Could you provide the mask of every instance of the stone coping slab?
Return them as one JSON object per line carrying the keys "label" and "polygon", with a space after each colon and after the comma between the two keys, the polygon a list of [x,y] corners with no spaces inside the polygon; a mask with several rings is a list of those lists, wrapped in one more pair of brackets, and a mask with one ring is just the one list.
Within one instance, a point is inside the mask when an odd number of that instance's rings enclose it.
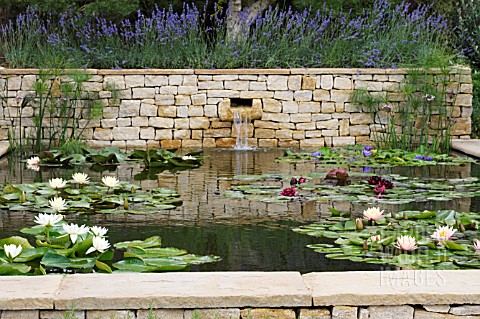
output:
{"label": "stone coping slab", "polygon": [[401,271],[349,272],[338,272],[310,273],[303,276],[306,285],[311,292],[314,306],[349,305],[368,305],[443,304],[477,304],[480,299],[480,270],[399,270]]}
{"label": "stone coping slab", "polygon": [[473,139],[467,140],[469,139],[452,139],[451,143],[453,149],[474,157],[480,158],[480,140]]}
{"label": "stone coping slab", "polygon": [[162,308],[212,308],[235,307],[288,307],[311,306],[311,295],[305,286],[299,272],[212,272],[208,273],[198,272],[179,272],[173,273],[140,274],[136,273],[96,274],[82,274],[65,276],[54,301],[55,309],[71,309],[73,304],[78,309],[137,309]]}
{"label": "stone coping slab", "polygon": [[46,309],[53,309],[54,304],[52,302],[63,277],[62,275],[50,275],[48,276],[36,276],[32,277],[22,276],[4,276],[0,277],[0,309],[5,310],[23,310]]}

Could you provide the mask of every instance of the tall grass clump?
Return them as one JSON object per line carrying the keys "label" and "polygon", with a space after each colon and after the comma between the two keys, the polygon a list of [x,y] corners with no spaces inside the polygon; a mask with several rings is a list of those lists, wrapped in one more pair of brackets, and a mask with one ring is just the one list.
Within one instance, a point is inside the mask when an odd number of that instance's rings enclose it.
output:
{"label": "tall grass clump", "polygon": [[246,11],[236,19],[236,28],[242,32],[232,32],[228,11],[218,9],[215,14],[207,14],[206,6],[202,12],[195,7],[185,5],[182,13],[176,13],[171,9],[155,9],[148,17],[139,12],[136,19],[127,19],[117,23],[112,20],[68,12],[61,14],[59,18],[29,10],[1,28],[0,35],[5,40],[0,43],[0,49],[10,67],[39,67],[150,68],[245,68],[310,67],[376,67],[421,66],[433,56],[447,55],[450,36],[444,17],[433,12],[432,5],[421,5],[413,9],[405,2],[394,6],[386,0],[376,0],[372,8],[356,14],[331,10],[324,6],[319,11],[305,10],[300,12],[272,7],[253,17]]}
{"label": "tall grass clump", "polygon": [[203,35],[199,27],[200,14],[197,8],[185,5],[182,14],[175,13],[170,9],[155,8],[149,17],[139,12],[135,21],[127,19],[118,23],[99,17],[86,16],[69,11],[63,13],[57,18],[49,14],[40,13],[31,8],[24,14],[18,15],[15,21],[11,21],[0,29],[1,42],[0,49],[10,67],[34,67],[57,68],[63,67],[72,68],[78,67],[113,68],[174,68],[199,67],[199,61],[203,62],[206,46]]}
{"label": "tall grass clump", "polygon": [[[83,83],[89,80],[90,75],[80,72],[71,73],[68,77],[62,76],[60,70],[43,70],[39,72],[38,80],[33,84],[33,92],[23,97],[17,97],[21,102],[19,107],[9,107],[9,113],[15,110],[15,114],[8,114],[11,122],[9,135],[12,149],[17,155],[22,156],[49,150],[55,147],[61,149],[63,153],[68,154],[78,153],[83,145],[83,134],[92,119],[100,117],[104,106],[90,93],[83,91]],[[33,127],[29,128],[24,118],[26,113],[31,114],[33,121]]]}
{"label": "tall grass clump", "polygon": [[450,74],[449,68],[444,67],[433,70],[412,69],[406,77],[401,86],[401,91],[403,95],[402,101],[397,103],[388,103],[383,96],[377,96],[366,90],[355,90],[352,97],[353,103],[366,109],[371,114],[374,125],[372,139],[381,149],[401,149],[407,151],[423,153],[449,153],[451,149],[450,131],[455,122],[453,115],[456,96],[459,89],[458,85],[449,82]]}

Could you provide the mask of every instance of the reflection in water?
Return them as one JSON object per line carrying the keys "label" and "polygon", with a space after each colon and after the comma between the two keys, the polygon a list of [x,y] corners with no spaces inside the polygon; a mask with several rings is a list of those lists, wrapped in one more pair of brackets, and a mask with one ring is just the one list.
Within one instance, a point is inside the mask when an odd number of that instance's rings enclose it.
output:
{"label": "reflection in water", "polygon": [[[66,215],[66,221],[109,227],[110,241],[140,239],[159,234],[165,246],[184,248],[193,253],[221,255],[223,260],[216,264],[197,266],[191,270],[297,270],[302,272],[344,270],[364,270],[381,269],[378,265],[359,264],[346,261],[328,259],[305,246],[322,240],[294,232],[290,230],[295,226],[317,221],[329,214],[329,207],[358,214],[369,206],[363,203],[330,202],[312,202],[264,203],[224,197],[223,192],[230,189],[232,177],[249,174],[280,174],[288,176],[300,176],[315,172],[328,170],[311,163],[292,164],[274,161],[284,153],[279,149],[267,150],[236,151],[231,149],[206,149],[204,154],[208,156],[200,168],[177,171],[152,171],[145,173],[143,165],[120,165],[115,171],[94,171],[80,167],[69,169],[51,168],[36,172],[22,169],[25,164],[5,159],[0,160],[0,182],[25,183],[47,180],[55,176],[69,179],[72,173],[83,170],[89,174],[92,181],[99,181],[103,175],[115,175],[121,180],[129,180],[146,188],[164,187],[178,190],[184,203],[174,210],[162,211],[154,215]],[[392,172],[408,176],[459,178],[480,175],[478,165],[468,165],[462,167],[452,166],[382,169],[378,169],[374,172],[379,175]],[[411,209],[452,209],[463,211],[478,210],[478,201],[468,198],[445,202],[416,203],[399,206],[385,205],[381,208],[388,211]],[[0,220],[0,238],[19,234],[18,229],[33,225],[34,213],[3,210]],[[145,179],[137,180],[140,176]]]}

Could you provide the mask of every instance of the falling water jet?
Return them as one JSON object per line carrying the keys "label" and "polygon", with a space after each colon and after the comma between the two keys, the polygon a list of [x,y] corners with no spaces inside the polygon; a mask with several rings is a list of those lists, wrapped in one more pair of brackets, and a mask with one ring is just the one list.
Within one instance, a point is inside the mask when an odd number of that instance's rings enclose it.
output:
{"label": "falling water jet", "polygon": [[233,120],[235,129],[237,134],[236,139],[236,144],[234,148],[236,150],[250,150],[254,149],[253,147],[249,147],[248,144],[248,125],[250,121],[249,117],[247,114],[243,114],[239,112],[235,111],[233,115]]}

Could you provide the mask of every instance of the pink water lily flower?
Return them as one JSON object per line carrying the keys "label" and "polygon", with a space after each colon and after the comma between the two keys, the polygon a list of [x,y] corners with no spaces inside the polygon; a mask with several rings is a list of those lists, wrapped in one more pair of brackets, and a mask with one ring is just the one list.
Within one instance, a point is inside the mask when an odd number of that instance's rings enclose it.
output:
{"label": "pink water lily flower", "polygon": [[404,235],[397,237],[397,245],[394,246],[405,251],[411,251],[417,249],[417,242],[415,238],[411,236],[407,235]]}
{"label": "pink water lily flower", "polygon": [[435,230],[435,232],[430,236],[434,239],[438,241],[439,241],[440,244],[443,244],[444,242],[449,240],[456,231],[453,227],[443,226]]}

